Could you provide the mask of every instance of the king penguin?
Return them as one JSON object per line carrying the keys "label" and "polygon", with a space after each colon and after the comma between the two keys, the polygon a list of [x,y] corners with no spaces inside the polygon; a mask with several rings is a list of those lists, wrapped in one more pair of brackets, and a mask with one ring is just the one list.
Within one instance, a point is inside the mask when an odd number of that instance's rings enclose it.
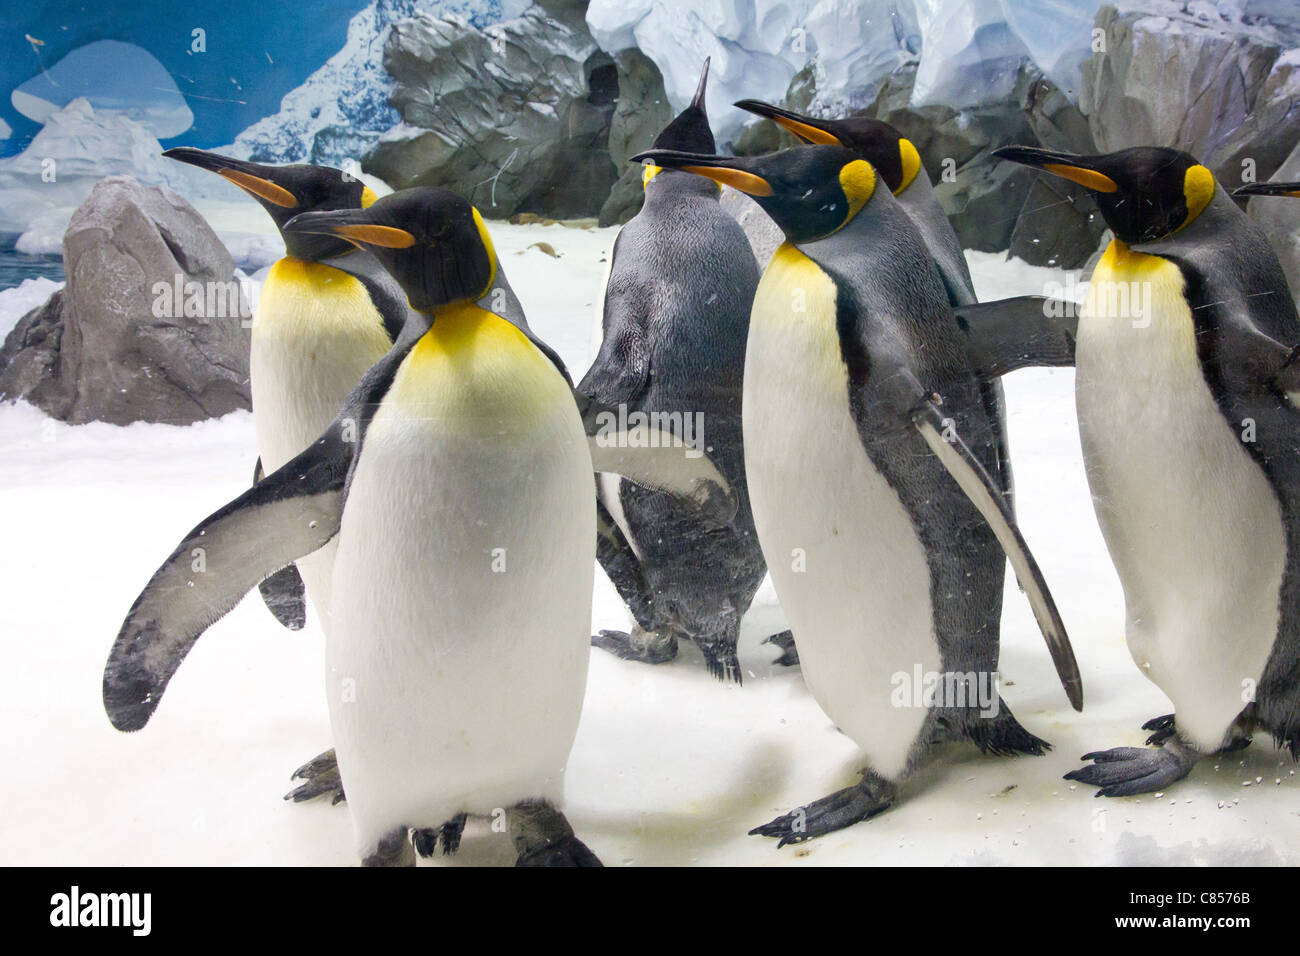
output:
{"label": "king penguin", "polygon": [[[766,572],[745,486],[741,425],[741,387],[750,309],[760,273],[740,225],[720,207],[718,185],[682,171],[649,165],[643,172],[645,200],[642,210],[622,228],[615,242],[603,308],[602,339],[596,359],[577,389],[610,406],[672,422],[688,437],[703,443],[731,485],[739,508],[727,525],[708,521],[694,508],[661,491],[650,490],[614,475],[600,475],[600,501],[627,537],[632,555],[615,556],[602,549],[602,565],[637,618],[632,633],[604,630],[592,642],[624,659],[658,663],[675,658],[680,638],[696,642],[711,673],[722,679],[741,680],[736,651],[740,622]],[[692,102],[658,135],[653,147],[712,154],[715,147],[704,104],[709,64],[706,59]]]}
{"label": "king penguin", "polygon": [[[889,123],[866,117],[850,117],[839,120],[815,118],[749,98],[735,103],[737,107],[772,120],[805,143],[840,145],[851,149],[870,163],[914,225],[939,269],[949,302],[955,307],[968,306],[977,301],[970,272],[960,241],[942,209],[915,145]],[[981,381],[981,398],[995,430],[997,458],[995,474],[1014,516],[1014,485],[1009,448],[1004,390],[999,379]],[[1022,303],[1023,299],[1008,300],[1008,303]]]}
{"label": "king penguin", "polygon": [[[363,209],[303,213],[285,225],[287,234],[339,237],[370,248],[406,293],[410,315],[392,348],[363,378],[328,429],[309,448],[199,525],[155,575],[129,613],[109,658],[104,677],[104,704],[115,727],[135,731],[149,719],[173,673],[199,635],[264,575],[337,537],[326,667],[331,726],[360,856],[365,864],[413,864],[416,848],[455,847],[467,815],[505,813],[521,865],[600,865],[558,810],[565,766],[582,707],[588,661],[596,536],[592,457],[574,393],[561,363],[526,328],[483,308],[496,282],[496,258],[484,222],[468,202],[445,189],[423,188],[392,194]],[[201,542],[207,553],[207,573],[192,572],[190,550]]]}
{"label": "king penguin", "polygon": [[[286,255],[273,264],[263,286],[252,328],[250,364],[251,391],[259,454],[254,480],[282,466],[315,441],[330,423],[362,376],[389,351],[408,315],[403,291],[366,248],[338,237],[286,232],[283,225],[302,212],[368,208],[378,197],[357,178],[330,167],[300,164],[273,166],[239,160],[203,150],[181,146],[162,155],[216,173],[255,198],[267,210],[285,242]],[[265,602],[281,622],[297,630],[305,622],[303,583],[324,629],[328,627],[333,559],[338,542],[331,543],[267,578],[259,587]],[[299,802],[326,795],[338,803],[344,798],[332,752],[327,751],[296,769],[292,778],[303,781],[285,797]],[[523,310],[499,267],[491,295],[485,296],[485,306],[523,324]]]}
{"label": "king penguin", "polygon": [[1015,145],[998,150],[996,155],[1064,177],[1091,190],[1114,237],[1093,272],[1078,327],[1076,398],[1084,459],[1098,521],[1124,590],[1127,645],[1138,668],[1170,698],[1176,713],[1147,722],[1149,748],[1123,747],[1084,755],[1087,764],[1066,777],[1099,787],[1098,796],[1121,796],[1160,790],[1189,774],[1199,757],[1245,746],[1253,729],[1264,729],[1296,756],[1300,743],[1300,420],[1294,403],[1300,396],[1300,323],[1277,259],[1264,236],[1218,185],[1210,171],[1185,152],[1148,146],[1088,157]]}
{"label": "king penguin", "polygon": [[[270,215],[285,242],[286,255],[273,264],[264,284],[252,326],[250,361],[250,383],[259,456],[254,479],[284,465],[319,437],[365,372],[388,352],[405,316],[395,285],[370,256],[340,238],[286,235],[281,227],[299,212],[369,206],[377,196],[361,181],[333,168],[311,165],[268,166],[189,147],[165,150],[163,156],[216,173],[256,199]],[[305,623],[302,583],[323,623],[329,614],[329,588],[333,547],[305,558],[299,567],[303,581],[295,587],[293,565],[262,582],[261,590],[270,610],[287,626],[298,630]]]}
{"label": "king penguin", "polygon": [[[936,267],[917,230],[868,161],[845,147],[814,144],[755,158],[708,157],[654,150],[637,157],[711,178],[752,195],[788,237],[762,275],[751,317],[744,376],[743,420],[746,473],[758,535],[780,600],[790,622],[808,687],[831,720],[861,748],[867,760],[861,781],[750,831],[795,843],[851,825],[891,806],[900,783],[941,733],[971,740],[986,752],[1041,754],[1048,745],[1021,727],[995,688],[1005,552],[1020,578],[1073,706],[1082,707],[1081,682],[1066,633],[1044,582],[990,473],[996,464],[994,430],[980,398],[979,382]],[[943,695],[908,686],[913,674]]]}

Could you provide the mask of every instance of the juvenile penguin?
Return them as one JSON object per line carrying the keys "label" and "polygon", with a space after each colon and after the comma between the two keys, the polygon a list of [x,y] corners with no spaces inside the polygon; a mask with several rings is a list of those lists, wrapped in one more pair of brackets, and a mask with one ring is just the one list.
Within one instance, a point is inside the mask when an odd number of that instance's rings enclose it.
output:
{"label": "juvenile penguin", "polygon": [[[735,103],[737,107],[772,120],[805,143],[840,145],[851,149],[870,163],[919,232],[926,247],[939,269],[948,299],[953,307],[969,306],[977,301],[968,267],[960,241],[942,209],[914,144],[889,123],[865,117],[850,117],[840,120],[815,118],[749,98]],[[999,379],[981,381],[981,398],[995,431],[997,457],[995,474],[1014,516],[1014,486],[1009,449],[1004,390]],[[1007,300],[1007,306],[1026,303],[1026,298]],[[1016,321],[1013,313],[1005,321]]]}
{"label": "juvenile penguin", "polygon": [[[605,629],[592,642],[624,659],[658,663],[675,658],[680,638],[696,642],[710,672],[719,678],[741,680],[736,651],[740,622],[766,572],[745,486],[741,425],[741,387],[749,314],[760,273],[742,229],[719,205],[717,184],[678,170],[650,165],[644,171],[645,206],[619,233],[614,246],[603,311],[603,337],[597,357],[577,389],[608,405],[674,423],[680,433],[704,445],[731,485],[739,509],[726,525],[710,521],[678,498],[607,474],[600,477],[599,497],[628,539],[633,555],[623,557],[640,571],[630,576],[602,552],[602,565],[626,598],[638,621],[631,634]],[[658,136],[653,147],[711,154],[716,149],[704,105],[709,63],[706,59],[693,100]]]}
{"label": "juvenile penguin", "polygon": [[[994,431],[980,399],[979,383],[937,269],[916,229],[867,161],[842,146],[816,145],[756,158],[734,159],[651,150],[640,158],[696,173],[750,193],[788,237],[764,272],[755,298],[746,353],[743,414],[746,473],[757,530],[772,578],[798,645],[806,683],[825,712],[868,758],[861,781],[750,831],[791,844],[839,829],[883,811],[939,732],[971,740],[986,752],[1041,754],[1048,746],[1019,725],[995,688],[1005,550],[1025,589],[1073,706],[1083,703],[1079,674],[1059,615],[990,472],[995,466]],[[912,686],[914,674],[930,687]]]}
{"label": "juvenile penguin", "polygon": [[996,155],[1067,178],[1092,190],[1114,238],[1094,270],[1078,328],[1076,394],[1082,446],[1097,517],[1124,591],[1127,644],[1136,664],[1173,702],[1175,714],[1147,722],[1153,748],[1124,747],[1084,755],[1093,762],[1067,775],[1113,797],[1160,790],[1188,774],[1199,757],[1245,746],[1253,729],[1264,729],[1295,755],[1300,744],[1300,420],[1294,405],[1300,386],[1300,324],[1280,267],[1266,239],[1192,155],[1169,148],[1135,148],[1091,157],[1025,147],[1005,147]]}
{"label": "juvenile penguin", "polygon": [[[319,437],[367,370],[388,352],[406,316],[398,288],[368,253],[339,238],[285,234],[283,224],[304,211],[362,208],[374,202],[375,194],[359,180],[333,168],[311,165],[268,166],[188,147],[165,150],[163,156],[216,173],[256,199],[270,215],[285,242],[286,255],[271,266],[261,293],[251,333],[250,382],[259,455],[254,480],[281,467]],[[290,566],[262,582],[261,591],[271,611],[287,626],[298,630],[304,625],[303,583],[323,624],[328,614],[333,545],[303,559],[297,571]]]}
{"label": "juvenile penguin", "polygon": [[[599,865],[556,807],[582,704],[587,669],[595,545],[593,467],[583,423],[567,376],[551,351],[522,327],[480,306],[497,281],[492,242],[476,209],[447,189],[423,188],[392,194],[364,210],[306,213],[284,226],[290,234],[342,237],[370,248],[402,286],[412,312],[392,350],[364,376],[329,429],[308,449],[198,526],[154,577],[128,615],[105,669],[104,702],[113,724],[124,731],[143,727],[190,645],[264,574],[338,537],[326,657],[331,726],[360,854],[366,864],[412,864],[411,830],[425,851],[437,840],[454,847],[466,816],[506,807],[520,865]],[[201,543],[207,553],[207,573],[192,572],[190,550]]]}

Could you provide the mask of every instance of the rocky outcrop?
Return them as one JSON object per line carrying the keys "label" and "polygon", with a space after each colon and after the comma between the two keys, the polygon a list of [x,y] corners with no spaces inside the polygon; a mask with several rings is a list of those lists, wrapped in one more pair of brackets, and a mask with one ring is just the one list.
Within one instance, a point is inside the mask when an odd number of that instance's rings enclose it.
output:
{"label": "rocky outcrop", "polygon": [[234,275],[231,256],[197,211],[166,187],[143,187],[130,177],[110,177],[99,182],[73,216],[62,243],[67,286],[20,320],[0,349],[0,397],[25,399],[56,418],[73,423],[100,421],[122,424],[140,421],[186,424],[249,407],[249,309]]}
{"label": "rocky outcrop", "polygon": [[[1252,197],[1247,206],[1247,213],[1266,234],[1276,253],[1286,275],[1292,294],[1300,309],[1300,200],[1287,197]],[[1300,182],[1300,145],[1297,145],[1271,179],[1280,182]]]}
{"label": "rocky outcrop", "polygon": [[1096,26],[1103,33],[1104,47],[1084,63],[1079,103],[1098,147],[1105,152],[1138,145],[1169,146],[1187,151],[1211,168],[1228,188],[1241,184],[1242,160],[1251,160],[1255,178],[1265,180],[1278,168],[1300,135],[1300,51],[1284,52],[1300,40],[1291,29],[1228,16],[1206,2],[1188,7],[1163,0],[1134,0],[1098,10]]}
{"label": "rocky outcrop", "polygon": [[363,160],[363,168],[399,188],[431,185],[448,187],[470,198],[488,218],[502,218],[523,210],[559,218],[597,215],[619,175],[609,155],[609,137],[618,91],[618,69],[610,57],[597,49],[583,22],[585,4],[563,0],[531,6],[522,16],[479,30],[457,15],[437,18],[424,14],[392,25],[384,51],[384,65],[395,81],[390,101],[403,123],[384,135]]}

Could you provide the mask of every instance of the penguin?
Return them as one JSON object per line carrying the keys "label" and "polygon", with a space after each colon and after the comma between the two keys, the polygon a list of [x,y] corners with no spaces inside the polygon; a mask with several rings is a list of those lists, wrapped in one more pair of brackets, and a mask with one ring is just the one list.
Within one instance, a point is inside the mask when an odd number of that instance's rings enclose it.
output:
{"label": "penguin", "polygon": [[1049,745],[1020,726],[995,689],[1005,553],[1010,559],[1039,622],[1072,706],[1082,707],[1082,685],[1074,655],[1053,600],[991,473],[996,466],[995,433],[980,397],[979,380],[937,269],[917,229],[867,160],[843,146],[809,145],[754,158],[730,158],[651,150],[636,158],[692,172],[749,193],[787,236],[762,275],[751,316],[744,374],[743,421],[746,476],[757,531],[778,596],[792,627],[807,685],[828,717],[860,747],[867,761],[861,781],[749,831],[788,845],[864,821],[892,804],[898,787],[939,735],[961,737],[995,754],[1042,754]]}
{"label": "penguin", "polygon": [[[962,246],[933,189],[916,146],[888,122],[859,116],[836,120],[811,117],[753,99],[737,101],[736,107],[772,120],[805,143],[840,145],[852,149],[871,164],[920,234],[941,275],[950,304],[957,308],[978,302]],[[995,475],[1014,516],[1014,483],[1009,448],[1005,395],[1000,379],[981,381],[981,397],[995,430],[997,457]],[[1012,309],[1026,299],[1006,300]],[[1013,314],[1006,321],[1016,322]]]}
{"label": "penguin", "polygon": [[[750,309],[760,275],[741,226],[720,207],[717,184],[685,172],[651,165],[643,170],[645,205],[620,231],[614,245],[603,306],[602,337],[595,360],[577,390],[611,406],[673,421],[696,432],[731,485],[739,510],[726,526],[706,521],[691,505],[610,474],[600,476],[599,498],[626,537],[632,552],[623,567],[611,566],[609,553],[601,556],[603,566],[633,611],[637,622],[631,633],[603,629],[592,643],[625,659],[659,663],[676,658],[680,638],[696,642],[712,675],[741,682],[736,650],[741,620],[766,572],[745,487],[741,426],[741,385]],[[653,147],[711,154],[716,148],[704,105],[709,63],[706,58],[692,102],[657,136]]]}
{"label": "penguin", "polygon": [[[166,157],[218,174],[256,199],[270,215],[285,242],[286,255],[272,265],[261,292],[251,336],[250,381],[259,454],[254,480],[281,467],[316,440],[330,423],[362,376],[389,351],[402,329],[408,311],[401,288],[366,249],[339,237],[285,232],[284,225],[301,212],[370,207],[377,195],[357,178],[330,167],[301,164],[271,167],[189,147],[165,150]],[[324,628],[328,628],[332,571],[336,542],[330,544],[273,574],[259,585],[264,600],[280,622],[295,630],[305,624],[304,584]],[[327,796],[336,803],[345,799],[331,750],[295,769],[290,779],[301,781],[285,798],[296,802]],[[484,306],[526,327],[521,305],[499,266],[492,291],[484,297]]]}
{"label": "penguin", "polygon": [[[467,815],[489,815],[504,807],[520,865],[600,865],[558,809],[565,765],[578,725],[586,682],[596,541],[593,465],[584,423],[563,363],[530,330],[484,308],[498,277],[492,241],[476,209],[448,189],[420,188],[391,194],[365,208],[301,213],[283,226],[287,235],[336,237],[366,246],[401,285],[408,303],[408,318],[389,352],[364,375],[332,423],[311,446],[196,527],[155,575],[129,613],[104,669],[104,704],[118,730],[137,730],[150,718],[169,680],[198,636],[264,575],[336,539],[326,669],[331,726],[359,855],[365,865],[413,865],[417,849],[454,848]],[[207,569],[201,576],[190,570],[192,548],[205,548]]]}
{"label": "penguin", "polygon": [[[285,242],[286,255],[272,265],[263,287],[251,333],[250,382],[259,454],[254,480],[282,466],[314,441],[328,425],[365,372],[389,351],[405,316],[397,288],[370,256],[342,239],[286,235],[281,227],[299,212],[370,206],[377,196],[363,182],[334,168],[301,164],[278,167],[249,162],[190,147],[166,149],[165,157],[216,173],[256,199],[270,215]],[[323,624],[328,615],[333,547],[304,558],[300,568],[286,567],[259,586],[268,607],[285,626],[298,630],[305,624],[304,585]]]}
{"label": "penguin", "polygon": [[1065,776],[1097,787],[1096,796],[1115,797],[1162,790],[1188,774],[1200,757],[1246,746],[1255,730],[1267,731],[1295,757],[1300,746],[1300,422],[1294,402],[1300,397],[1300,323],[1281,268],[1265,237],[1193,156],[1171,148],[1139,147],[1090,157],[1015,145],[996,150],[998,156],[1077,182],[1092,191],[1114,237],[1095,268],[1078,326],[1076,396],[1082,447],[1097,518],[1124,591],[1127,645],[1136,664],[1171,700],[1175,713],[1146,722],[1149,748],[1124,747],[1084,754],[1085,765]]}

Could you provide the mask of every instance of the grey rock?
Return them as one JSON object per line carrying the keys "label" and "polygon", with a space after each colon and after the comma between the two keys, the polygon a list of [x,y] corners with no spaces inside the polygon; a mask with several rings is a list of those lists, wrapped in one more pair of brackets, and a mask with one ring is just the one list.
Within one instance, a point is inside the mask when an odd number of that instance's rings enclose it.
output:
{"label": "grey rock", "polygon": [[963,248],[994,252],[1008,249],[1020,214],[1024,208],[1036,173],[1028,168],[1000,161],[988,154],[983,154],[961,168],[955,181],[941,181],[935,184],[936,196],[950,220]]}
{"label": "grey rock", "polygon": [[1295,30],[1247,18],[1226,17],[1210,4],[1197,4],[1194,12],[1167,0],[1130,0],[1117,6],[1102,6],[1094,22],[1104,35],[1105,49],[1085,61],[1079,101],[1099,150],[1106,152],[1139,145],[1167,146],[1185,150],[1204,162],[1229,188],[1240,182],[1242,159],[1253,159],[1258,179],[1272,175],[1300,134],[1300,77],[1294,57],[1278,60],[1285,48],[1298,45]]}
{"label": "grey rock", "polygon": [[1106,226],[1095,203],[1086,189],[1054,176],[1039,173],[1033,179],[1009,241],[1009,254],[1030,264],[1070,269],[1082,266],[1096,250]]}
{"label": "grey rock", "polygon": [[[201,216],[179,196],[164,187],[143,187],[129,176],[102,179],[72,218],[62,243],[67,286],[41,307],[24,316],[8,336],[0,353],[0,397],[27,399],[55,418],[74,423],[100,420],[120,424],[143,421],[185,424],[250,407],[248,310],[228,252]],[[179,277],[182,307],[176,315],[174,292]]]}
{"label": "grey rock", "polygon": [[[1283,268],[1298,308],[1300,308],[1300,200],[1284,197],[1252,197],[1247,204],[1247,214],[1266,234]],[[1300,182],[1300,145],[1297,145],[1271,179],[1281,182]]]}
{"label": "grey rock", "polygon": [[619,176],[609,155],[609,134],[617,97],[617,66],[597,48],[585,27],[582,4],[555,2],[528,8],[522,16],[479,30],[457,15],[435,18],[424,14],[392,25],[385,48],[384,65],[395,81],[390,101],[404,122],[384,135],[363,160],[363,168],[397,187],[444,186],[466,196],[491,218],[503,218],[521,210],[556,217],[595,216]]}
{"label": "grey rock", "polygon": [[657,66],[638,49],[634,48],[616,53],[613,60],[617,71],[617,99],[609,130],[609,154],[621,177],[627,175],[626,164],[631,156],[651,146],[658,135],[672,120],[675,115],[668,101],[662,76]]}
{"label": "grey rock", "polygon": [[642,169],[634,164],[625,170],[623,174],[613,186],[608,197],[602,206],[598,218],[598,226],[604,227],[626,223],[641,210],[644,200],[644,190],[642,182]]}

